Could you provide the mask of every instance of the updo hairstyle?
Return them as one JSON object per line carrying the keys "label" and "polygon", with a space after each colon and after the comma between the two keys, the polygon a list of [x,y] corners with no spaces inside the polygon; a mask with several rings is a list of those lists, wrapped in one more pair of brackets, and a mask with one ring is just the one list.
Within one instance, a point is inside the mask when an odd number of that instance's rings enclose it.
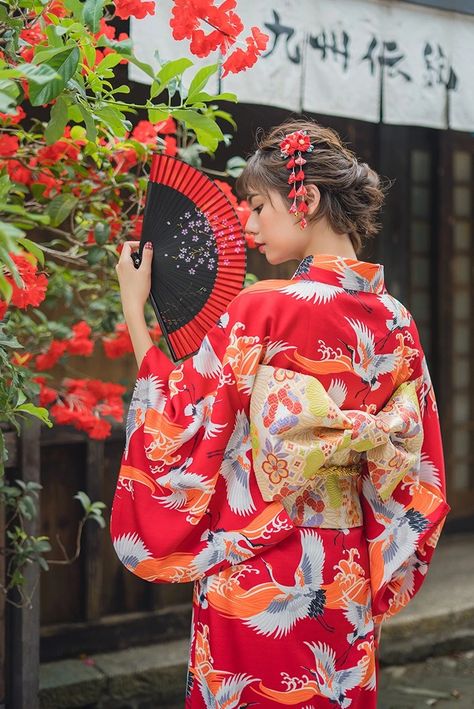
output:
{"label": "updo hairstyle", "polygon": [[248,159],[246,166],[236,182],[236,191],[239,199],[248,199],[249,193],[258,192],[268,196],[271,189],[277,191],[290,206],[292,200],[288,196],[291,187],[288,183],[289,171],[286,166],[289,158],[281,156],[279,145],[287,133],[300,130],[306,131],[314,147],[312,152],[302,153],[307,162],[304,166],[306,186],[313,184],[319,188],[321,196],[320,203],[315,213],[307,217],[308,225],[325,217],[336,233],[348,233],[357,256],[362,249],[365,240],[375,236],[380,228],[378,217],[388,185],[384,185],[379,175],[364,162],[359,162],[354,153],[344,145],[335,130],[318,125],[314,120],[302,118],[289,120],[265,133],[260,129],[257,133],[257,149]]}

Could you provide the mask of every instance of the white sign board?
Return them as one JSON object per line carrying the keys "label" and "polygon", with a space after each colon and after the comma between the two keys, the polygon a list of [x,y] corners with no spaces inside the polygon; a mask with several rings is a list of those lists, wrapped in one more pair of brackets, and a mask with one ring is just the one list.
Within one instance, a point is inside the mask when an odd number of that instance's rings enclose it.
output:
{"label": "white sign board", "polygon": [[[387,0],[263,0],[238,0],[237,9],[247,29],[255,24],[270,37],[267,48],[254,67],[238,74],[229,74],[223,79],[214,78],[209,84],[209,91],[234,91],[241,102],[278,106],[294,111],[350,117],[368,121],[473,131],[474,122],[474,17]],[[131,22],[131,33],[137,57],[157,67],[156,50],[162,61],[190,55],[187,40],[175,41],[169,25],[173,4],[170,0],[158,0],[155,15]],[[129,64],[130,80],[147,83],[151,80],[139,69]],[[219,60],[215,53],[204,59],[192,58],[198,66]]]}

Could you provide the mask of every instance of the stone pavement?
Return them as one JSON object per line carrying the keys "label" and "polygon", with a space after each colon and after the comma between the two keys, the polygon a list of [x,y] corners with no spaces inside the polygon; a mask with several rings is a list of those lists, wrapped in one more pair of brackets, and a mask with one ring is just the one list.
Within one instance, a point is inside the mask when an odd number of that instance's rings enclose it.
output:
{"label": "stone pavement", "polygon": [[[474,707],[474,541],[474,535],[445,535],[441,539],[423,588],[406,609],[385,624],[382,630],[381,655],[382,669],[379,698],[379,709],[421,709],[426,706],[467,708]],[[53,709],[83,707],[90,709],[182,709],[189,641],[185,639],[151,646],[131,648],[116,652],[97,654],[85,659],[68,659],[41,665],[40,678],[40,705]]]}

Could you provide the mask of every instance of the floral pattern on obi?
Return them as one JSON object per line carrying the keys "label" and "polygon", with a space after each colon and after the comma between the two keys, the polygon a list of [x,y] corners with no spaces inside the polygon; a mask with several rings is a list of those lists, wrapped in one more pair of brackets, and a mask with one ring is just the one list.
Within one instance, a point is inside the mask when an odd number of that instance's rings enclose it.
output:
{"label": "floral pattern on obi", "polygon": [[398,387],[383,408],[376,414],[355,410],[341,410],[316,377],[266,365],[259,365],[250,402],[250,428],[255,475],[263,498],[267,501],[281,501],[295,525],[343,528],[363,525],[360,497],[362,474],[366,470],[381,500],[386,501],[405,475],[417,475],[420,465],[423,429],[415,382],[405,382]]}

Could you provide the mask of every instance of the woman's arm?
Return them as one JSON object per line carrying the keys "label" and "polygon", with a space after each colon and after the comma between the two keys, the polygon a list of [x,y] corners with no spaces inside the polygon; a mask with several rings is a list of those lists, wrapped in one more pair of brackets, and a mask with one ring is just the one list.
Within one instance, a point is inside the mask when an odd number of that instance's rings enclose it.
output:
{"label": "woman's arm", "polygon": [[143,309],[131,308],[124,307],[123,309],[126,322],[132,343],[138,368],[140,369],[141,364],[144,357],[149,348],[154,344],[150,336],[144,315]]}
{"label": "woman's arm", "polygon": [[148,331],[144,315],[144,305],[149,295],[151,284],[152,244],[148,242],[143,250],[141,266],[136,270],[131,257],[131,252],[136,250],[140,242],[136,241],[129,241],[124,243],[119,261],[116,266],[116,270],[120,286],[122,305],[123,312],[131,339],[137,363],[139,368],[146,353],[153,343]]}

